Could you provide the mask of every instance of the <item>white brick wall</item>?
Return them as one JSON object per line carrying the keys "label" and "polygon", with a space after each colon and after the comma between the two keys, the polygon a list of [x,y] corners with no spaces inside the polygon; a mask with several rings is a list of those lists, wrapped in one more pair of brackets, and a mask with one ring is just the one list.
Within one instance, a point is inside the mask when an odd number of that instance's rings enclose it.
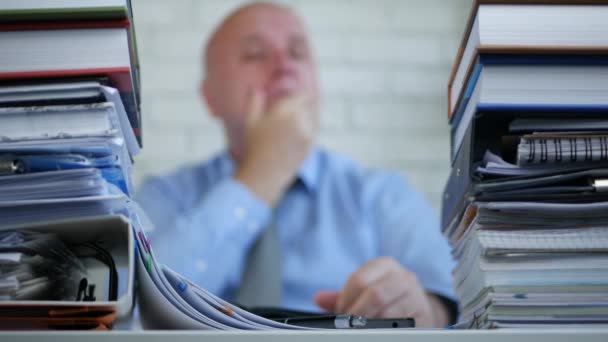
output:
{"label": "white brick wall", "polygon": [[[321,144],[371,165],[399,170],[439,208],[440,195],[449,170],[449,154],[445,91],[451,67],[472,0],[281,0],[300,13],[308,25],[320,67],[320,79],[323,92]],[[238,0],[132,0],[142,75],[144,152],[136,161],[136,179],[138,183],[147,175],[167,172],[181,164],[195,162],[206,158],[224,146],[221,127],[208,116],[197,94],[197,83],[200,78],[201,46],[215,25],[231,10],[246,1]]]}

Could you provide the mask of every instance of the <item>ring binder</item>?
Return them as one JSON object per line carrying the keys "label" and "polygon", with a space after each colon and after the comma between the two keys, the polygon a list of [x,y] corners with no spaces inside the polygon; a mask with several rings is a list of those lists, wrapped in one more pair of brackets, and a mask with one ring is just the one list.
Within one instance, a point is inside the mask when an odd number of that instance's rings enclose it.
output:
{"label": "ring binder", "polygon": [[517,165],[535,164],[576,163],[604,162],[608,161],[608,135],[588,135],[581,131],[579,134],[532,134],[522,136],[517,149]]}

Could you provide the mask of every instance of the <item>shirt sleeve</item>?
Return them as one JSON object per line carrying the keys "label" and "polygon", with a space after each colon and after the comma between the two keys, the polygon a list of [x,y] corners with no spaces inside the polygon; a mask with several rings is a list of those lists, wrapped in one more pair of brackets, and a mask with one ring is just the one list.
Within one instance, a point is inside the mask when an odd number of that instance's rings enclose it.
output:
{"label": "shirt sleeve", "polygon": [[[231,284],[238,283],[246,254],[258,235],[268,223],[271,215],[270,208],[241,183],[231,178],[223,180],[207,189],[197,189],[197,184],[182,183],[187,177],[181,177],[182,184],[177,176],[172,178],[154,178],[144,183],[137,194],[136,199],[155,225],[154,231],[148,233],[157,260],[198,284],[219,295]],[[197,201],[187,201],[188,193],[201,190],[205,194]]]}
{"label": "shirt sleeve", "polygon": [[379,244],[380,253],[385,256],[392,256],[402,263],[405,268],[415,273],[420,283],[427,291],[455,301],[451,272],[454,266],[450,248],[445,237],[441,233],[438,216],[422,195],[407,185],[403,178],[396,174],[385,174],[376,180],[372,205],[373,209],[374,224],[378,227],[380,235]]}

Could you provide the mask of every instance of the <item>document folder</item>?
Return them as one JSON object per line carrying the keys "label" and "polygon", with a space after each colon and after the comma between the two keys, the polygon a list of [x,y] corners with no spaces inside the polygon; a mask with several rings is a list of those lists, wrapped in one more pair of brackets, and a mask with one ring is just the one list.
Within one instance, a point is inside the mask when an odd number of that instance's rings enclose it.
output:
{"label": "document folder", "polygon": [[[46,329],[50,328],[69,329],[83,328],[96,329],[110,328],[115,320],[130,315],[134,301],[133,293],[134,289],[135,247],[132,227],[130,221],[126,217],[119,215],[108,215],[83,218],[77,218],[33,224],[25,224],[10,226],[2,226],[1,231],[14,230],[18,231],[23,230],[45,233],[54,233],[67,245],[77,250],[87,244],[93,243],[107,252],[113,261],[116,273],[116,299],[111,299],[99,289],[106,287],[103,281],[97,282],[98,289],[94,293],[95,300],[82,301],[74,300],[18,300],[0,301],[0,329]],[[92,267],[87,274],[93,280],[100,275],[92,270],[95,264],[80,251],[79,255],[86,268]]]}

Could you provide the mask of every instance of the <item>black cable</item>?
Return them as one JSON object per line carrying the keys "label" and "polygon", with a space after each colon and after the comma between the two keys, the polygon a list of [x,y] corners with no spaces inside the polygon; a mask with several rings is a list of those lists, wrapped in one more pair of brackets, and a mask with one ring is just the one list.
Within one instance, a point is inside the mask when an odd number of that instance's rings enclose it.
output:
{"label": "black cable", "polygon": [[[82,257],[93,257],[102,262],[109,268],[109,301],[117,300],[118,296],[118,273],[117,268],[112,255],[103,248],[98,245],[94,243],[89,242],[78,245],[79,246],[86,247],[95,251],[97,253],[93,255],[79,255]],[[88,295],[85,295],[85,298],[93,298],[94,285],[89,285],[89,291]]]}

